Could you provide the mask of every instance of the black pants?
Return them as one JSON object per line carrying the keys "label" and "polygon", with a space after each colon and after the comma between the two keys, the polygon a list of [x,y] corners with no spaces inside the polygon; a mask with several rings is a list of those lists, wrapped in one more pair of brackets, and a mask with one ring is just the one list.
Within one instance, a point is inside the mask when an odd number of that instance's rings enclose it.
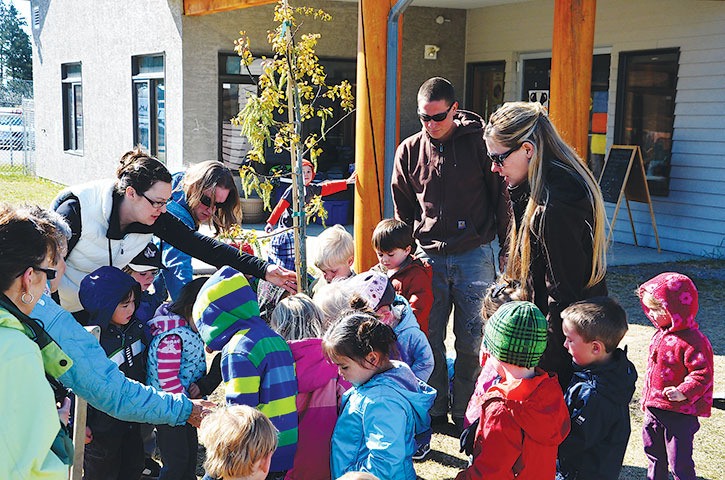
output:
{"label": "black pants", "polygon": [[116,429],[110,432],[93,432],[93,441],[86,446],[84,460],[84,480],[138,480],[141,476],[144,466],[144,453],[140,430],[140,424],[134,423],[127,423],[124,429],[120,432]]}
{"label": "black pants", "polygon": [[198,444],[196,428],[188,424],[173,427],[166,425],[157,426],[157,444],[160,451],[163,466],[159,476],[159,480],[197,480],[195,472],[196,468]]}

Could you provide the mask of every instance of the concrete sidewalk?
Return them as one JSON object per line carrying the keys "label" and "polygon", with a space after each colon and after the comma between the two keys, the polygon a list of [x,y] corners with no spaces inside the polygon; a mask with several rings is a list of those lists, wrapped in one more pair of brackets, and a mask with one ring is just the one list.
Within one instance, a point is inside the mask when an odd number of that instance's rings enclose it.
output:
{"label": "concrete sidewalk", "polygon": [[[656,263],[666,263],[702,259],[705,257],[662,250],[659,254],[655,248],[644,247],[615,242],[609,248],[607,258],[608,262],[608,266],[615,266],[632,265]],[[312,224],[307,226],[307,231],[308,239],[307,243],[308,253],[314,245],[316,238],[325,228],[320,225]],[[215,271],[214,267],[208,265],[195,259],[193,261],[195,274],[209,274]],[[243,224],[244,229],[256,230],[259,235],[265,235],[264,230],[264,224]],[[348,232],[353,233],[353,225],[346,225],[345,227]],[[211,232],[202,228],[202,233],[208,234]]]}

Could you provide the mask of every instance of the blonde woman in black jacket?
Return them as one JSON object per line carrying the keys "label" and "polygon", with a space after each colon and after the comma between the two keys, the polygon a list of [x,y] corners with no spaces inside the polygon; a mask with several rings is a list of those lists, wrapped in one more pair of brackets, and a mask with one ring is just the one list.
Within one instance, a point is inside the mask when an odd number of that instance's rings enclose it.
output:
{"label": "blonde woman in black jacket", "polygon": [[602,195],[597,182],[580,157],[561,137],[541,104],[533,102],[510,102],[494,112],[484,130],[484,136],[493,171],[503,177],[508,185],[514,216],[509,235],[509,255],[505,274],[508,279],[518,281],[524,288],[526,299],[531,300],[546,314],[549,324],[549,341],[540,365],[544,369],[556,372],[563,389],[567,386],[572,374],[571,356],[563,346],[564,336],[562,332],[560,312],[573,302],[608,293],[604,279],[606,271],[606,217]]}

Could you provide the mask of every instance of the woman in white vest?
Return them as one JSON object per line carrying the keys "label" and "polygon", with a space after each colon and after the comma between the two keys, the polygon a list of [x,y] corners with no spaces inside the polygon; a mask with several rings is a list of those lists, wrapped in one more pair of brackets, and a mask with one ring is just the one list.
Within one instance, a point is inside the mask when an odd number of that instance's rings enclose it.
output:
{"label": "woman in white vest", "polygon": [[83,323],[82,307],[78,298],[78,288],[83,277],[104,264],[123,268],[144,248],[154,235],[191,256],[218,267],[229,265],[242,272],[265,280],[292,291],[296,280],[295,273],[255,257],[193,230],[165,210],[172,192],[171,175],[161,162],[136,147],[122,156],[116,172],[116,179],[101,180],[70,187],[61,192],[51,206],[68,221],[73,233],[68,245],[67,270],[58,290],[61,305]]}

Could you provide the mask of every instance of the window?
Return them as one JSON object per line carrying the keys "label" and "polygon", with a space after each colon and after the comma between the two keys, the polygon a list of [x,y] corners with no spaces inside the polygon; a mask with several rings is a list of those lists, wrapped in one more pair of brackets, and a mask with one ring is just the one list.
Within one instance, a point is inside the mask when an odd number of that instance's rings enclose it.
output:
{"label": "window", "polygon": [[134,143],[139,144],[162,162],[166,163],[165,122],[165,87],[164,54],[140,56],[132,57],[133,105],[134,117]]}
{"label": "window", "polygon": [[652,195],[665,196],[669,195],[669,183],[677,76],[678,68],[679,50],[674,49],[637,52],[621,52],[620,56],[615,143],[640,146],[645,166],[649,190]]}
{"label": "window", "polygon": [[501,61],[499,62],[491,62],[471,63],[467,65],[467,82],[466,109],[479,113],[486,122],[491,114],[503,104],[503,96],[504,80],[505,62]]}
{"label": "window", "polygon": [[64,150],[68,151],[83,152],[83,121],[82,98],[81,67],[81,63],[73,63],[61,65],[62,82],[63,126]]}
{"label": "window", "polygon": [[242,68],[239,55],[232,53],[219,53],[219,99],[220,128],[219,133],[220,159],[229,169],[238,170],[250,148],[245,137],[240,135],[241,127],[232,124],[231,120],[243,109],[247,102],[247,93],[256,93],[257,89],[256,82],[261,70],[261,61],[256,59],[250,67],[249,72]]}
{"label": "window", "polygon": [[[587,164],[597,179],[602,169],[606,146],[606,136],[610,63],[611,55],[607,53],[598,53],[605,49],[600,49],[599,52],[595,51],[592,61],[592,70],[589,131],[589,144]],[[551,58],[537,56],[523,59],[522,94],[522,100],[538,101],[548,107],[549,103],[551,68]]]}
{"label": "window", "polygon": [[[245,137],[240,136],[241,127],[231,124],[231,118],[235,117],[246,105],[248,92],[257,93],[256,81],[262,71],[260,58],[256,58],[248,70],[240,64],[240,57],[234,53],[219,53],[219,100],[220,130],[219,134],[220,160],[229,168],[235,170],[239,168],[249,150],[249,146]],[[349,115],[332,129],[318,144],[323,150],[323,154],[318,158],[318,179],[327,178],[344,178],[348,176],[350,164],[354,162],[354,149],[355,115]],[[320,64],[324,67],[328,84],[336,84],[343,80],[349,80],[355,91],[356,60],[340,59],[320,59]],[[275,153],[271,146],[265,150],[265,169],[289,164],[289,153]],[[312,132],[320,133],[321,121],[316,117],[305,121],[303,129],[303,137]],[[333,104],[333,120],[327,122],[328,129],[346,114],[338,104]],[[330,106],[330,101],[321,96],[316,102],[320,105]],[[287,113],[280,120],[287,121]]]}

